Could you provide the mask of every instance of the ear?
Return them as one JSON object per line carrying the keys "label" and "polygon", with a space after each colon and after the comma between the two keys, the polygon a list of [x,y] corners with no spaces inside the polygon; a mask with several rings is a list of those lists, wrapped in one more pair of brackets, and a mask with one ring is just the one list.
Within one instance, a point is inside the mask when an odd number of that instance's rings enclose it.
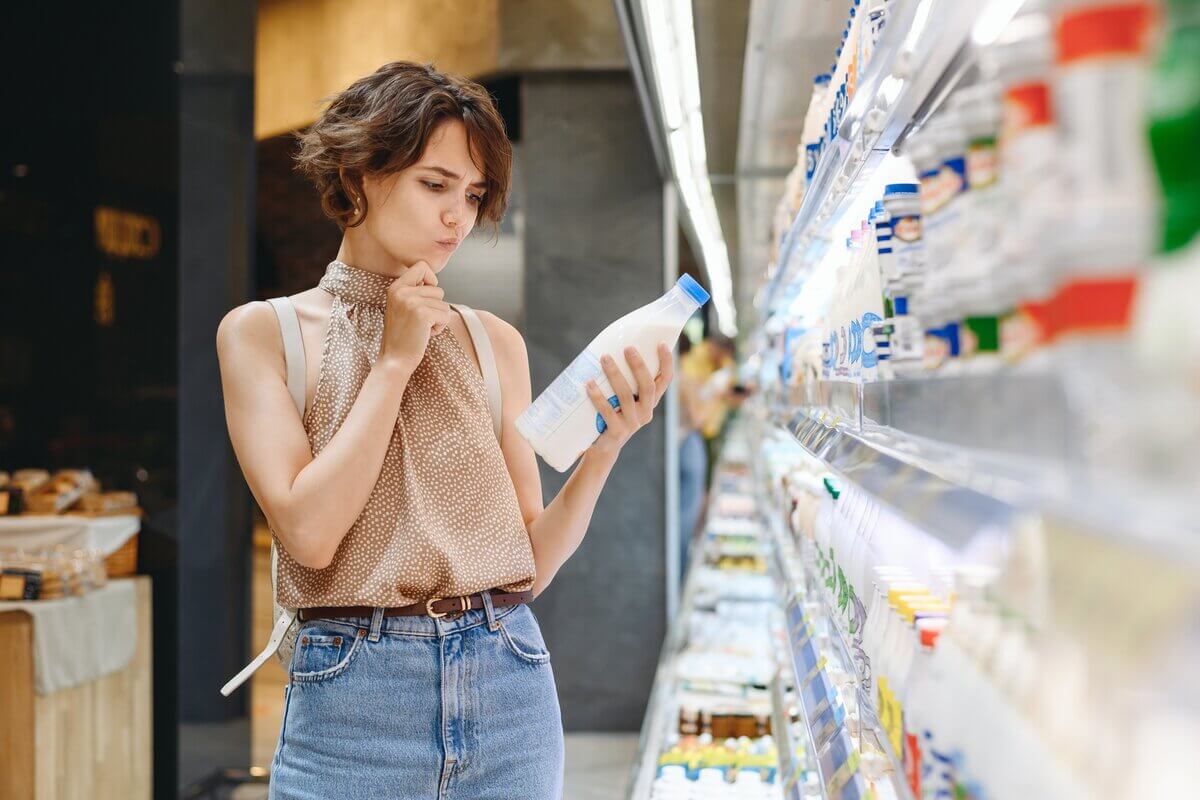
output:
{"label": "ear", "polygon": [[364,189],[362,176],[357,173],[346,170],[345,167],[339,167],[338,174],[343,194],[352,215],[347,225],[353,226],[364,218],[367,210],[367,201]]}

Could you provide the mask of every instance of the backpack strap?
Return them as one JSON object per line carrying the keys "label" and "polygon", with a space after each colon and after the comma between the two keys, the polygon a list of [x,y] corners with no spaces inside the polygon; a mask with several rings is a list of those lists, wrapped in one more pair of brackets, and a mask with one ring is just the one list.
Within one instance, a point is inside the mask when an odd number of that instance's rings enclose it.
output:
{"label": "backpack strap", "polygon": [[491,413],[496,437],[500,441],[502,433],[502,402],[501,387],[490,337],[474,309],[460,304],[452,304],[453,308],[463,317],[479,360],[481,372],[486,386],[489,409]]}
{"label": "backpack strap", "polygon": [[277,315],[283,342],[287,379],[287,386],[299,414],[303,419],[306,402],[306,356],[297,313],[290,297],[279,297],[268,300]]}
{"label": "backpack strap", "polygon": [[[299,415],[303,418],[306,402],[306,356],[297,313],[289,297],[268,299],[277,316],[283,342],[288,389]],[[220,693],[227,697],[247,680],[277,651],[288,652],[293,648],[296,634],[293,624],[297,617],[297,610],[281,607],[276,600],[273,604],[274,625],[267,644],[255,658],[221,688]],[[270,573],[273,599],[277,597],[278,551],[273,537],[271,548],[271,568]]]}

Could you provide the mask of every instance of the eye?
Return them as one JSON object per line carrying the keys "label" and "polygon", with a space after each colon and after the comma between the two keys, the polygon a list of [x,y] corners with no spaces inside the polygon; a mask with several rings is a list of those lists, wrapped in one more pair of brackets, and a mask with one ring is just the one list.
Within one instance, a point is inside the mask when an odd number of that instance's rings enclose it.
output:
{"label": "eye", "polygon": [[428,188],[434,191],[440,191],[445,188],[444,185],[429,181],[422,181],[423,184]]}
{"label": "eye", "polygon": [[482,203],[484,199],[484,196],[479,194],[469,193],[468,196],[469,199],[473,204],[478,205]]}

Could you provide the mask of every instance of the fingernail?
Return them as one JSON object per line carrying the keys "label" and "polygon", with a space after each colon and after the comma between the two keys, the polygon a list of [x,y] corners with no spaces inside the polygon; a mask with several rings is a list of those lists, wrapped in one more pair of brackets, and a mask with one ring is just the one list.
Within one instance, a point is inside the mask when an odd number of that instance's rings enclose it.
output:
{"label": "fingernail", "polygon": [[625,348],[625,352],[626,356],[631,357],[639,354],[635,347],[630,346],[630,347]]}
{"label": "fingernail", "polygon": [[587,383],[587,388],[589,389],[593,389],[597,388],[597,384],[595,380],[589,380]]}
{"label": "fingernail", "polygon": [[613,363],[614,359],[609,355],[605,354],[602,359],[603,363],[608,364]]}

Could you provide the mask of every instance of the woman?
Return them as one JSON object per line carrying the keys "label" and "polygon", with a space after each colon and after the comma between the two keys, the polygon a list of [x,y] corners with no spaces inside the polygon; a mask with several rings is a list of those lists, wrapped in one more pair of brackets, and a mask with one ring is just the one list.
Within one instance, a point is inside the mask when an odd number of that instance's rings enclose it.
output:
{"label": "woman", "polygon": [[301,610],[302,623],[289,670],[283,723],[272,769],[272,798],[559,798],[564,746],[550,658],[527,602],[547,586],[584,537],[599,494],[624,443],[647,422],[671,378],[669,350],[660,343],[661,374],[654,377],[634,350],[624,353],[638,385],[630,386],[611,357],[602,365],[622,406],[615,412],[593,384],[587,392],[608,428],[585,454],[558,496],[544,508],[534,453],[514,428],[515,417],[532,401],[528,362],[521,334],[491,314],[479,313],[494,348],[503,401],[499,441],[488,410],[486,391],[465,321],[445,300],[437,276],[477,222],[496,226],[506,208],[512,155],[499,114],[482,87],[428,67],[398,61],[340,92],[301,140],[298,165],[315,182],[324,210],[345,231],[339,252],[317,287],[292,296],[307,357],[303,416],[289,394],[279,321],[270,304],[252,302],[228,313],[217,334],[228,425],[239,463],[279,545],[278,601]]}

